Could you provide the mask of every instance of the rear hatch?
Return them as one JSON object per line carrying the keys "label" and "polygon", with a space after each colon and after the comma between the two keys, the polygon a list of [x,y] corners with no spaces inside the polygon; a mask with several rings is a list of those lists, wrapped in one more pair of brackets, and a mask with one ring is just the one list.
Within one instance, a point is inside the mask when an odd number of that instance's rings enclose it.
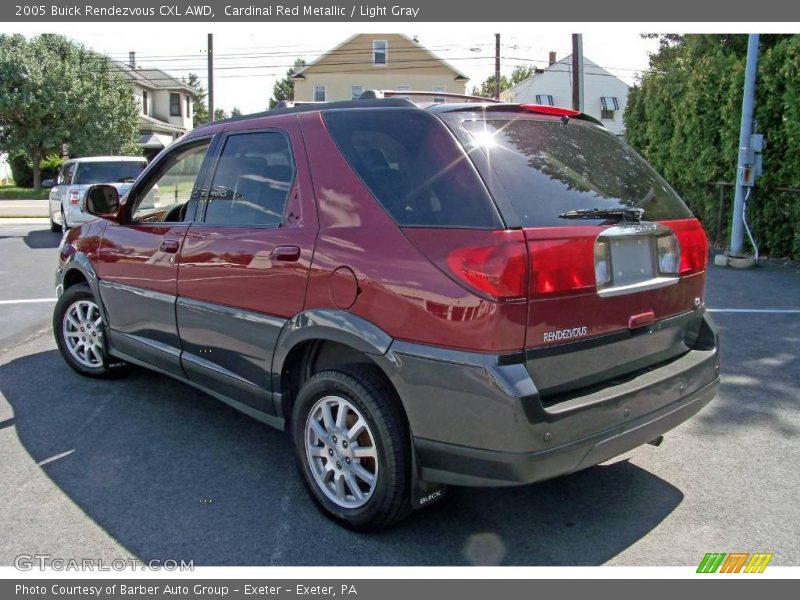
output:
{"label": "rear hatch", "polygon": [[131,188],[133,183],[146,166],[146,161],[131,161],[109,160],[107,161],[88,161],[79,163],[74,176],[73,185],[68,196],[69,204],[80,204],[89,188],[98,184],[106,184],[111,185],[117,189],[121,197]]}
{"label": "rear hatch", "polygon": [[469,154],[495,200],[508,229],[522,231],[528,252],[527,319],[525,345],[527,366],[546,406],[592,386],[613,384],[674,359],[690,350],[700,329],[708,246],[703,229],[671,187],[632,149],[599,125],[558,109],[527,107],[495,105],[477,111],[473,108],[439,113]]}

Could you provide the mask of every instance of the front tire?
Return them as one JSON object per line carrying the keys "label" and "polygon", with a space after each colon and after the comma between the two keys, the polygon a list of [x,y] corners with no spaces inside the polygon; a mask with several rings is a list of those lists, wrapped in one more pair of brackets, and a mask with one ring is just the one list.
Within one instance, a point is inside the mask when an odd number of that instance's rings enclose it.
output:
{"label": "front tire", "polygon": [[371,366],[352,366],[345,369],[320,372],[307,380],[297,395],[292,414],[292,432],[298,461],[301,466],[305,482],[313,498],[324,513],[349,528],[361,531],[373,531],[395,524],[411,512],[411,449],[407,424],[395,392]]}
{"label": "front tire", "polygon": [[99,307],[88,284],[79,284],[66,289],[56,303],[53,319],[53,328],[58,348],[62,356],[71,368],[82,375],[97,377],[104,377],[124,372],[128,364],[108,356],[104,336],[106,328]]}

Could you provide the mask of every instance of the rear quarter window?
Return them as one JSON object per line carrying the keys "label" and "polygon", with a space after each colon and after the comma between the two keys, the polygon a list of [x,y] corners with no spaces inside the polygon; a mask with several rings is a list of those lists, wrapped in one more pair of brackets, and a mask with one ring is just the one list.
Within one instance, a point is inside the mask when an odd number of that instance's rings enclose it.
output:
{"label": "rear quarter window", "polygon": [[322,113],[327,127],[346,160],[378,201],[400,226],[483,228],[490,229],[503,227],[499,215],[483,183],[462,147],[440,120],[417,109],[363,109],[333,110]]}
{"label": "rear quarter window", "polygon": [[[501,185],[523,227],[574,225],[578,222],[558,217],[563,213],[577,209],[638,207],[645,210],[643,220],[653,221],[691,217],[691,212],[663,178],[630,147],[608,131],[594,125],[577,121],[546,120],[524,116],[513,118],[465,118],[461,123],[459,136],[470,151],[483,151],[487,157],[484,177],[491,187]],[[587,224],[601,223],[603,219],[579,222]]]}

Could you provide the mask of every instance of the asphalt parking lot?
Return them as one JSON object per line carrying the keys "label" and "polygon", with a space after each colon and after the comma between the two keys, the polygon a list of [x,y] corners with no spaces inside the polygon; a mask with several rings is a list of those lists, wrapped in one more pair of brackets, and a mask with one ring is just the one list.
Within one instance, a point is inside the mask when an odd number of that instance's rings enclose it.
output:
{"label": "asphalt parking lot", "polygon": [[17,555],[43,553],[62,558],[90,557],[194,560],[196,565],[603,565],[697,565],[706,552],[773,552],[773,565],[800,565],[800,521],[797,517],[800,445],[800,272],[772,265],[745,272],[709,267],[707,302],[723,335],[723,381],[718,398],[693,419],[667,435],[660,448],[646,446],[590,470],[542,484],[512,489],[451,489],[447,498],[391,530],[364,536],[341,529],[317,512],[301,485],[287,437],[182,384],[140,369],[117,381],[95,381],[75,375],[58,356],[50,329],[54,271],[59,234],[49,233],[46,221],[0,221],[0,487],[0,564],[9,566]]}

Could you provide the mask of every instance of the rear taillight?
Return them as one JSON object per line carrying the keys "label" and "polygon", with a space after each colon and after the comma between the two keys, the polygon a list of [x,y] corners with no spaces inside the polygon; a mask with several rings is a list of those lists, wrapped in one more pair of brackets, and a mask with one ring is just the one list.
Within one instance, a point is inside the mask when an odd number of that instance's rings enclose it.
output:
{"label": "rear taillight", "polygon": [[[586,237],[534,240],[529,240],[528,244],[531,260],[531,283],[530,287],[532,298],[583,293],[595,290],[598,283],[605,283],[609,277],[607,261],[602,260],[595,262],[595,236]],[[598,248],[597,252],[604,253],[606,249]]]}
{"label": "rear taillight", "polygon": [[459,282],[475,290],[498,300],[514,300],[527,298],[528,261],[523,232],[519,231],[496,231],[445,229],[408,229],[403,231],[417,249]]}
{"label": "rear taillight", "polygon": [[708,259],[708,241],[700,221],[696,219],[681,219],[683,220],[664,221],[663,224],[671,228],[677,237],[680,249],[680,275],[686,275],[701,271],[706,268]]}
{"label": "rear taillight", "polygon": [[80,193],[78,189],[70,189],[68,196],[68,201],[70,205],[78,205],[80,202]]}

